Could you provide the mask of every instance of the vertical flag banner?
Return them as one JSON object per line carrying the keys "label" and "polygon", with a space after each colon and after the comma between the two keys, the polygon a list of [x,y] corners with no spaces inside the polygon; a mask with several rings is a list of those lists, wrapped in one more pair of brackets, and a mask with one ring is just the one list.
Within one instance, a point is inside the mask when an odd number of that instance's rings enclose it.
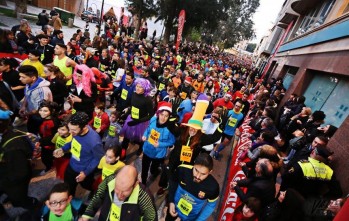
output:
{"label": "vertical flag banner", "polygon": [[178,53],[178,49],[182,38],[182,34],[185,21],[185,10],[181,10],[179,15],[178,22],[178,27],[176,43],[176,50]]}

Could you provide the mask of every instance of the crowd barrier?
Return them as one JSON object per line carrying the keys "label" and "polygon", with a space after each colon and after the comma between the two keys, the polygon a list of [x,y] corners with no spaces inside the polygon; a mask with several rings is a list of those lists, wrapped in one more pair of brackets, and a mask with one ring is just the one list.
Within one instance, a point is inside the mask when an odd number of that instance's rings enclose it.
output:
{"label": "crowd barrier", "polygon": [[252,129],[249,125],[251,118],[245,118],[243,124],[239,127],[240,133],[240,137],[236,144],[232,154],[231,157],[230,165],[226,165],[229,167],[227,171],[225,184],[224,182],[225,190],[223,187],[224,194],[222,197],[218,219],[219,221],[223,221],[232,220],[235,209],[241,204],[241,200],[238,197],[234,189],[230,188],[231,182],[240,180],[246,178],[244,173],[239,165],[239,156],[241,156],[247,148],[251,147],[252,141],[249,139],[252,133]]}

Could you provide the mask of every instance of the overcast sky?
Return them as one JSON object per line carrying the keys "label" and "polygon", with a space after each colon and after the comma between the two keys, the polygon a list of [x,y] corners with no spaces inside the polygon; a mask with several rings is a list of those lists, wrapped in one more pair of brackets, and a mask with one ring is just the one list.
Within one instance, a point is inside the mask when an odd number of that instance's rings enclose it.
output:
{"label": "overcast sky", "polygon": [[254,15],[253,19],[255,26],[254,25],[256,36],[256,38],[252,40],[254,41],[252,42],[259,43],[260,39],[267,33],[268,29],[270,29],[275,21],[279,11],[280,11],[281,7],[285,0],[260,0],[260,5],[255,14]]}

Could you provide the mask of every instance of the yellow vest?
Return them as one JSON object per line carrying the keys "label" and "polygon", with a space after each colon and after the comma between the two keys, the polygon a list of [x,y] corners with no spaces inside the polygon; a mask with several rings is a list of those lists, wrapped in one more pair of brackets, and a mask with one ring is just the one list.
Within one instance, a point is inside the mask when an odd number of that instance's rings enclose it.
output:
{"label": "yellow vest", "polygon": [[309,161],[299,161],[298,163],[300,166],[303,172],[304,177],[307,179],[325,180],[327,181],[331,180],[332,174],[333,176],[333,171],[330,167],[323,163],[319,161],[309,157],[308,160]]}
{"label": "yellow vest", "polygon": [[[59,67],[61,72],[67,77],[71,76],[72,74],[72,67],[68,67],[66,66],[66,62],[68,58],[66,55],[63,59],[59,60],[58,57],[59,56],[55,56],[53,64],[58,67]],[[72,79],[71,79],[67,81],[66,85],[71,85],[72,83]]]}

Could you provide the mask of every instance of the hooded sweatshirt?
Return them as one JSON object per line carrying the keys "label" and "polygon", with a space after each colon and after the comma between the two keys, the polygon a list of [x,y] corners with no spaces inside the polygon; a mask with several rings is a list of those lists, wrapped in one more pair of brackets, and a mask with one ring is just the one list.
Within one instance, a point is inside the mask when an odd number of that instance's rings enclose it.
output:
{"label": "hooded sweatshirt", "polygon": [[44,100],[52,101],[53,99],[51,91],[49,87],[50,84],[49,81],[39,77],[36,82],[35,82],[31,85],[26,84],[25,91],[26,111],[30,112],[34,110],[38,110],[40,103]]}

